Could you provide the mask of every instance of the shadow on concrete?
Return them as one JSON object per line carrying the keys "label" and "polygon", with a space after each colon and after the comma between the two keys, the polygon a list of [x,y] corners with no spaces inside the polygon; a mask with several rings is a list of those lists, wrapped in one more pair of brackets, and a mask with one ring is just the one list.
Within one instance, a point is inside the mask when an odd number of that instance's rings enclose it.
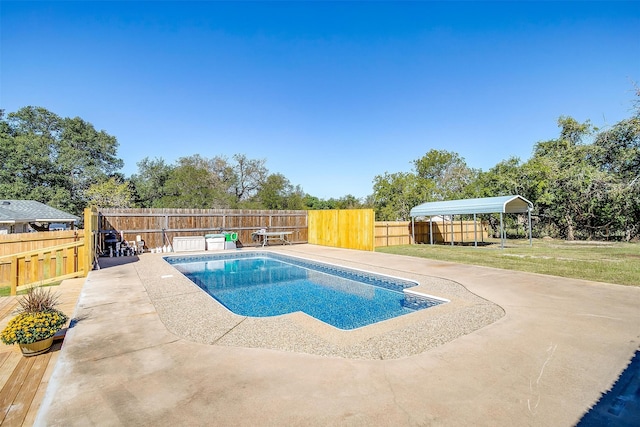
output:
{"label": "shadow on concrete", "polygon": [[107,257],[99,257],[98,262],[99,268],[97,267],[94,269],[102,269],[117,266],[123,265],[139,261],[139,257],[137,255],[135,256]]}
{"label": "shadow on concrete", "polygon": [[640,350],[637,350],[634,356],[625,370],[621,374],[611,390],[601,396],[600,400],[583,417],[577,425],[579,427],[593,427],[608,426],[625,427],[638,426],[640,422]]}

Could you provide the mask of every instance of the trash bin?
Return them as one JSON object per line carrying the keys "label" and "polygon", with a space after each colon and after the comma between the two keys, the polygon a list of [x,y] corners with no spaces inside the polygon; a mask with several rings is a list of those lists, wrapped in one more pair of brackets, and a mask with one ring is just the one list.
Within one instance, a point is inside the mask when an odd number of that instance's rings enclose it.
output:
{"label": "trash bin", "polygon": [[225,234],[205,234],[206,248],[208,250],[221,250],[225,249]]}
{"label": "trash bin", "polygon": [[233,232],[225,232],[225,241],[228,242],[233,242],[237,241],[238,237],[237,233]]}
{"label": "trash bin", "polygon": [[236,242],[238,238],[238,234],[235,232],[224,232],[225,240],[224,245],[224,249],[236,249]]}

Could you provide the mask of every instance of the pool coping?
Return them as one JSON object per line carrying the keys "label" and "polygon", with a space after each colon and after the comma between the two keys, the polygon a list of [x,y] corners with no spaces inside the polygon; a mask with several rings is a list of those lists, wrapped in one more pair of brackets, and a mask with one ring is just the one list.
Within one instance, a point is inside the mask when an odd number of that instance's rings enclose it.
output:
{"label": "pool coping", "polygon": [[[395,277],[420,283],[412,291],[436,296],[446,299],[447,303],[352,330],[341,330],[300,312],[265,318],[240,316],[230,311],[163,259],[167,254],[151,254],[145,257],[145,263],[137,266],[140,278],[161,320],[169,331],[182,338],[197,343],[299,352],[318,355],[356,359],[393,359],[418,354],[486,326],[500,319],[505,311],[497,305],[470,292],[463,286],[453,281],[423,274],[405,273],[401,278],[385,267],[365,266],[345,260],[338,262],[307,254],[303,257],[291,253],[288,248],[274,247],[267,250],[275,253]],[[264,252],[264,248],[256,249],[250,248],[236,250],[245,252]],[[211,255],[204,252],[174,254],[178,256],[201,255]]]}

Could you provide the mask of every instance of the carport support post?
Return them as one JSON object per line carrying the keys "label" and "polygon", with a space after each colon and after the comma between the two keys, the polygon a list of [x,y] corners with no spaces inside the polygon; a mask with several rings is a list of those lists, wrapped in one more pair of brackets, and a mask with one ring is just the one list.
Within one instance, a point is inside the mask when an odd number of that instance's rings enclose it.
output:
{"label": "carport support post", "polygon": [[477,222],[476,215],[474,212],[473,216],[474,226],[474,246],[477,247]]}
{"label": "carport support post", "polygon": [[530,246],[532,246],[532,232],[531,213],[531,208],[528,208],[528,218],[529,238]]}
{"label": "carport support post", "polygon": [[412,216],[411,218],[412,230],[412,244],[415,244],[415,217]]}
{"label": "carport support post", "polygon": [[430,239],[430,244],[433,245],[433,232],[432,221],[432,217],[429,217],[430,233],[429,231]]}
{"label": "carport support post", "polygon": [[454,229],[453,231],[454,224],[453,219],[454,215],[452,213],[450,222],[451,228],[451,246],[455,245],[454,244]]}
{"label": "carport support post", "polygon": [[503,214],[504,213],[500,212],[500,232],[501,244],[501,248],[504,248],[504,229],[503,218]]}

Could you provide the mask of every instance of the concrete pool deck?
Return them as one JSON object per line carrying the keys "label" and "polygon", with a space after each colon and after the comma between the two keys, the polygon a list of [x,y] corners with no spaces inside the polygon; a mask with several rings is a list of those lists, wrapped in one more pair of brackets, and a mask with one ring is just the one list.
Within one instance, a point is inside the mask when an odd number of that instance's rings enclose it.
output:
{"label": "concrete pool deck", "polygon": [[[453,335],[394,359],[394,353],[381,353],[382,361],[373,358],[314,354],[261,347],[252,341],[249,348],[223,340],[244,328],[248,337],[261,325],[245,321],[223,326],[211,345],[199,332],[185,337],[191,330],[205,329],[219,313],[200,314],[197,292],[175,293],[167,283],[182,281],[163,270],[160,254],[144,254],[140,258],[104,260],[118,265],[90,272],[79,297],[74,326],[69,330],[35,424],[45,426],[125,425],[130,426],[185,425],[505,425],[574,425],[618,378],[640,345],[640,288],[620,286],[384,254],[297,244],[270,250],[402,277],[429,276],[456,282],[479,299],[460,294],[443,314],[443,328],[450,328],[451,313],[476,307],[486,308],[491,317],[477,324],[478,329]],[[440,316],[436,314],[363,333],[352,340],[347,333],[338,333],[338,338],[298,316],[282,331],[281,342],[301,340],[289,327],[297,326],[306,339],[312,335],[338,349],[358,347],[378,337],[410,332],[413,324],[434,324]],[[186,328],[170,324],[186,312],[203,320]],[[418,335],[418,344],[428,339]]]}

